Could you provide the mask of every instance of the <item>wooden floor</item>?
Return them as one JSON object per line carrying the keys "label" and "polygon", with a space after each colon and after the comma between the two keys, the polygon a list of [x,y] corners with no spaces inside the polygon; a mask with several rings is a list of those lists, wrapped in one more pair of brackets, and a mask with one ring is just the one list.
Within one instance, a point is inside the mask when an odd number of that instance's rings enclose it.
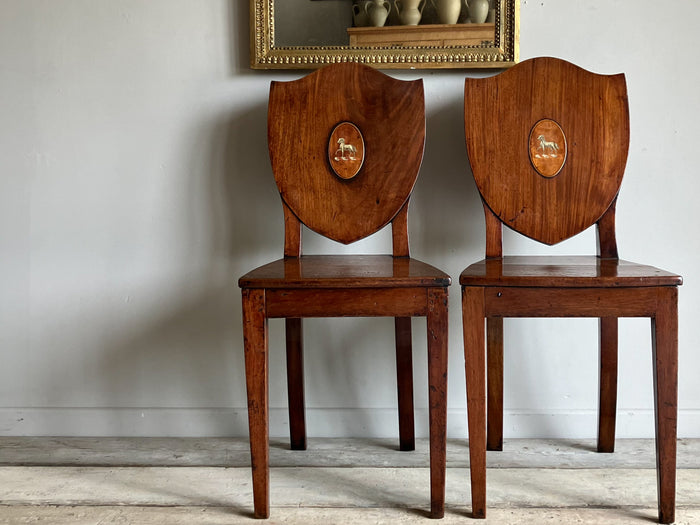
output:
{"label": "wooden floor", "polygon": [[[470,520],[468,451],[465,440],[448,442],[446,517],[440,522],[428,520],[429,496],[428,441],[419,441],[416,452],[398,452],[393,440],[310,439],[308,452],[290,451],[283,440],[271,442],[271,523],[294,524],[371,523],[376,524],[438,523],[447,524],[602,524],[653,523],[656,515],[656,485],[653,440],[618,440],[615,454],[595,454],[593,441],[507,440],[504,452],[488,452],[488,520]],[[252,523],[252,495],[247,441],[243,439],[83,438],[0,438],[0,524],[166,524],[171,525]],[[678,446],[677,524],[700,524],[700,440],[680,440]]]}

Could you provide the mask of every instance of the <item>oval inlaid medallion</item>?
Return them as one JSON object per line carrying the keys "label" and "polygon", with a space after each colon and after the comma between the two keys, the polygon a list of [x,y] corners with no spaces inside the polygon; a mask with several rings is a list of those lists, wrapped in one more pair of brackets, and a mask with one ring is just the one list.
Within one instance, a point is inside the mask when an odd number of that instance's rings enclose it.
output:
{"label": "oval inlaid medallion", "polygon": [[363,137],[358,127],[349,122],[340,122],[333,130],[330,136],[328,146],[328,157],[330,165],[334,173],[339,177],[343,179],[351,179],[357,175],[361,168],[364,161],[365,149]]}
{"label": "oval inlaid medallion", "polygon": [[566,161],[567,155],[567,145],[566,138],[562,129],[557,122],[550,119],[542,119],[532,127],[529,138],[529,153],[531,162],[535,170],[544,177],[548,178],[552,178],[559,174]]}

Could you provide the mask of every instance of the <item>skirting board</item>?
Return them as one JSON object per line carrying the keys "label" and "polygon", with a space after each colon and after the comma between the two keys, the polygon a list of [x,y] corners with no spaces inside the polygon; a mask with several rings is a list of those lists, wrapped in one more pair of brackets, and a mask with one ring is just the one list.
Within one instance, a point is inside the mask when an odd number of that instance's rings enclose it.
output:
{"label": "skirting board", "polygon": [[[208,408],[0,408],[0,436],[71,436],[78,437],[101,436],[145,437],[238,437],[248,434],[247,413],[246,409]],[[397,409],[325,408],[308,408],[306,414],[308,435],[315,437],[355,437],[388,438],[398,435]],[[506,410],[504,414],[504,437],[511,438],[583,439],[595,437],[597,430],[597,413],[592,410],[555,410],[544,412]],[[648,409],[620,409],[617,418],[617,438],[654,438],[653,411]],[[700,410],[679,410],[678,427],[678,438],[700,438]],[[467,437],[466,409],[449,409],[448,414],[448,438]],[[288,417],[286,408],[270,408],[270,437],[284,437],[288,435]],[[428,437],[428,409],[417,409],[415,416],[417,437]]]}

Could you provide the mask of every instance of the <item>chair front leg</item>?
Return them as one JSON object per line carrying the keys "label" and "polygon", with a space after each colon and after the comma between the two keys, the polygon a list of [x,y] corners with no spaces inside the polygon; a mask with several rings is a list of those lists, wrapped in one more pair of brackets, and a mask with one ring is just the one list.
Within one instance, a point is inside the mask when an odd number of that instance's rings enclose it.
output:
{"label": "chair front leg", "polygon": [[597,452],[610,453],[614,452],[616,420],[617,392],[618,360],[618,319],[613,317],[599,318],[599,410]]}
{"label": "chair front leg", "polygon": [[484,289],[479,287],[473,287],[463,286],[462,291],[462,305],[467,401],[472,507],[472,517],[477,518],[486,518],[486,399],[487,395],[486,388]]}
{"label": "chair front leg", "polygon": [[448,357],[448,298],[446,288],[429,290],[427,320],[429,399],[430,466],[431,480],[431,518],[442,518],[444,514],[446,466],[446,433],[447,411],[447,379]]}
{"label": "chair front leg", "polygon": [[290,449],[295,450],[306,450],[307,446],[305,423],[304,371],[303,358],[303,334],[301,318],[285,318],[286,344],[287,376],[288,398],[288,406],[290,429]]}
{"label": "chair front leg", "polygon": [[405,451],[415,450],[413,383],[412,349],[411,330],[411,317],[396,317],[395,322],[395,331],[396,353],[398,407],[399,417],[399,432],[400,450]]}
{"label": "chair front leg", "polygon": [[665,524],[674,522],[675,518],[676,452],[677,426],[677,396],[678,348],[677,287],[666,287],[660,289],[658,293],[656,317],[652,319],[652,339],[655,409],[656,431],[656,446],[659,522]]}
{"label": "chair front leg", "polygon": [[248,410],[254,504],[254,515],[258,518],[269,518],[269,453],[268,404],[268,342],[265,291],[258,289],[242,289],[243,313],[243,328]]}
{"label": "chair front leg", "polygon": [[487,318],[487,437],[487,450],[503,451],[503,371],[504,367],[503,360],[503,318]]}

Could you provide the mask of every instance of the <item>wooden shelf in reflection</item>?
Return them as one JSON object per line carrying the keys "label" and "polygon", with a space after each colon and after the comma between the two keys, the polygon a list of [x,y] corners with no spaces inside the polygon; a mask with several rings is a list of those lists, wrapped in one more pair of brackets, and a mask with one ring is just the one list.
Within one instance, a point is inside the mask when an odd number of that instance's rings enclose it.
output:
{"label": "wooden shelf in reflection", "polygon": [[439,24],[408,26],[360,27],[347,28],[350,47],[366,47],[370,46],[391,47],[436,46],[441,47],[475,45],[480,45],[485,42],[493,43],[495,32],[495,23],[470,24]]}

